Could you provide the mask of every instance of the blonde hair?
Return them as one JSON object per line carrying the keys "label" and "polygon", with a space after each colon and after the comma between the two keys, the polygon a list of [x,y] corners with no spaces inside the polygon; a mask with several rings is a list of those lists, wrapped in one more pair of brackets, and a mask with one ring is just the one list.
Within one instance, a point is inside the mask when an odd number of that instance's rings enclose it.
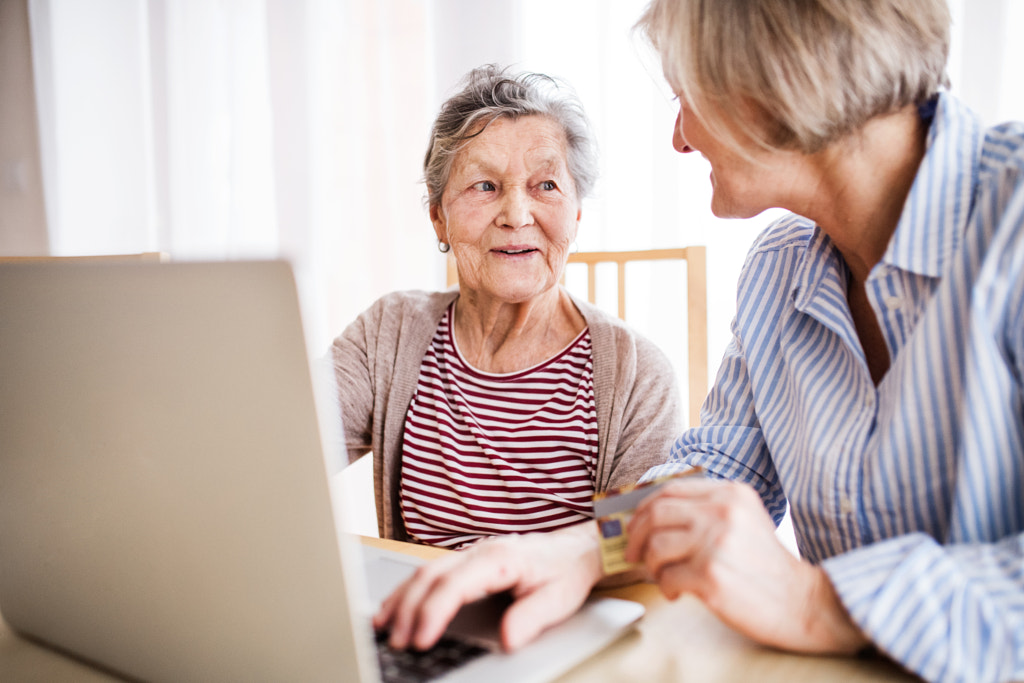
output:
{"label": "blonde hair", "polygon": [[[746,126],[745,135],[767,147],[812,153],[862,127],[871,118],[899,110],[907,105],[923,103],[948,84],[945,68],[949,45],[950,14],[945,0],[653,0],[636,25],[659,53],[665,78],[712,132],[738,143],[737,130]],[[713,112],[741,112],[728,123]]]}

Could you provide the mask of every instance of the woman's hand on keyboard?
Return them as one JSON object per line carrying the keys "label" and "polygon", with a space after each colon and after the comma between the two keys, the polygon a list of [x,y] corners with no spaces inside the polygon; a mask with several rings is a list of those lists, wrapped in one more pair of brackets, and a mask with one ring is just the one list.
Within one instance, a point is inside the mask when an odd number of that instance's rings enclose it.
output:
{"label": "woman's hand on keyboard", "polygon": [[390,629],[389,643],[392,647],[426,649],[434,645],[461,606],[491,594],[509,591],[514,599],[502,618],[501,637],[503,647],[510,652],[535,639],[543,630],[566,619],[577,611],[602,575],[598,533],[592,521],[552,532],[487,538],[466,550],[452,553],[420,567],[415,574],[386,599],[373,621],[376,629]]}

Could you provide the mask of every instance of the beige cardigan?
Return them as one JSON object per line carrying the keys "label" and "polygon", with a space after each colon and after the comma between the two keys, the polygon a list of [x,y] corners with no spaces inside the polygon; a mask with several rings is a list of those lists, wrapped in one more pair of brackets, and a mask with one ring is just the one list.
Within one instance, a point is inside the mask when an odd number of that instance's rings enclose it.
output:
{"label": "beige cardigan", "polygon": [[[446,308],[459,295],[455,289],[442,292],[397,292],[382,297],[350,324],[330,347],[350,462],[372,450],[374,486],[379,531],[382,537],[409,540],[400,511],[399,490],[402,443],[406,414],[417,384],[421,362]],[[635,482],[646,470],[667,460],[672,441],[683,431],[682,413],[674,373],[666,356],[651,342],[629,330],[621,321],[574,297],[574,303],[586,320],[592,338],[595,392],[599,438],[599,450],[594,484],[596,492]]]}

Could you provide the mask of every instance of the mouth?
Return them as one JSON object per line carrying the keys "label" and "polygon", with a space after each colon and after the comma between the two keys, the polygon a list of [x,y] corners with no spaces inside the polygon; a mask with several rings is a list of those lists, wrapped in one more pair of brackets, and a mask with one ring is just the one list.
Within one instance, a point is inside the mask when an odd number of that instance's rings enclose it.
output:
{"label": "mouth", "polygon": [[491,250],[497,253],[514,256],[526,254],[538,251],[537,249],[528,247],[520,248],[513,247],[504,249],[499,248]]}

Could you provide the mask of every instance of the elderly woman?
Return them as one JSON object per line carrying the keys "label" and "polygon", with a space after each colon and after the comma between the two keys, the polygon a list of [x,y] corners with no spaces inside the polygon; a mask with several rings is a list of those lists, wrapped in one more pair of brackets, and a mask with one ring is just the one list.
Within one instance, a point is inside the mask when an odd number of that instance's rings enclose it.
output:
{"label": "elderly woman", "polygon": [[462,89],[444,104],[434,125],[424,164],[430,217],[442,252],[453,253],[459,272],[459,288],[443,292],[399,292],[380,298],[336,339],[331,349],[350,459],[372,451],[378,520],[381,536],[460,549],[490,535],[555,530],[591,518],[593,493],[636,481],[647,469],[665,460],[668,447],[680,430],[681,412],[671,366],[662,352],[613,318],[571,296],[559,283],[581,219],[581,203],[596,178],[596,149],[582,107],[569,89],[540,74],[511,75],[492,66],[471,71]]}
{"label": "elderly woman", "polygon": [[[793,212],[771,225],[752,247],[740,280],[734,338],[701,413],[702,426],[686,431],[673,447],[672,461],[647,476],[702,467],[710,477],[681,479],[642,503],[630,524],[627,557],[640,561],[668,597],[691,592],[734,628],[763,643],[793,651],[854,654],[870,644],[929,681],[1024,680],[1024,124],[1008,124],[985,130],[976,116],[944,90],[950,19],[944,0],[654,0],[639,23],[660,54],[666,78],[680,99],[673,143],[677,151],[701,153],[712,166],[713,210],[718,216],[747,217],[779,205]],[[392,644],[429,645],[454,605],[480,591],[514,587],[519,598],[504,618],[505,645],[515,647],[572,611],[600,575],[592,523],[543,539],[528,537],[490,544],[431,566],[387,602],[376,623],[392,623]],[[772,533],[789,503],[802,558],[789,554]]]}

